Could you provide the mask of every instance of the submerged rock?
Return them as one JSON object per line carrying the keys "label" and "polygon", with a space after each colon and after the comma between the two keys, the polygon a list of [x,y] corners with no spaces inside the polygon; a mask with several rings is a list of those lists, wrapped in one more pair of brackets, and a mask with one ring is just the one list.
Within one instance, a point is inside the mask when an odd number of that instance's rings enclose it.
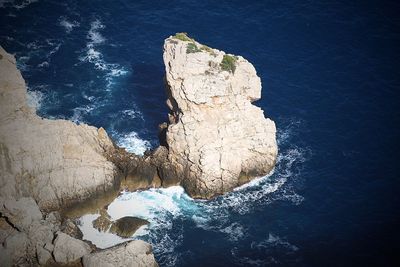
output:
{"label": "submerged rock", "polygon": [[163,56],[166,70],[167,93],[168,97],[167,104],[170,110],[168,127],[159,133],[165,134],[165,141],[161,140],[166,146],[168,150],[168,166],[160,167],[167,169],[160,178],[165,181],[174,177],[183,177],[182,184],[190,195],[197,198],[210,198],[231,190],[257,176],[261,176],[269,173],[275,164],[277,154],[276,131],[275,124],[272,120],[265,118],[263,110],[251,103],[261,98],[261,82],[253,65],[241,56],[235,56],[203,45],[188,37],[181,33],[165,39]]}
{"label": "submerged rock", "polygon": [[146,220],[140,218],[127,216],[122,218],[121,218],[114,222],[110,228],[110,232],[116,234],[121,237],[125,238],[132,237],[132,236],[141,226],[149,224],[150,223]]}
{"label": "submerged rock", "polygon": [[111,223],[112,225],[111,219],[106,210],[102,209],[100,211],[100,216],[93,221],[92,224],[94,228],[101,232],[105,232],[109,230]]}

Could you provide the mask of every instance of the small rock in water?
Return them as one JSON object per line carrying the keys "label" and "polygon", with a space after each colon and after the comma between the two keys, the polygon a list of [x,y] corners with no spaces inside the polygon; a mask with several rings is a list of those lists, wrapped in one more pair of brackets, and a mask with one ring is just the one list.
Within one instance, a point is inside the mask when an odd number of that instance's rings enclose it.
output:
{"label": "small rock in water", "polygon": [[109,228],[112,223],[108,214],[106,210],[102,209],[100,212],[100,216],[92,222],[94,228],[101,232],[106,232]]}
{"label": "small rock in water", "polygon": [[141,226],[149,224],[150,223],[146,220],[140,218],[127,216],[119,219],[113,223],[110,229],[110,232],[116,234],[121,237],[127,238],[132,236]]}

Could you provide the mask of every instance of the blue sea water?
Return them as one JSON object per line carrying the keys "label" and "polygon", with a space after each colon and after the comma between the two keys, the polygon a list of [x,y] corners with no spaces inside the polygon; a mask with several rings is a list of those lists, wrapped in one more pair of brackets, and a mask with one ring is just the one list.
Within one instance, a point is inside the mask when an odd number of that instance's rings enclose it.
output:
{"label": "blue sea water", "polygon": [[[400,190],[399,150],[400,124],[400,3],[395,1],[242,1],[236,0],[126,1],[64,1],[24,0],[19,1],[0,1],[0,45],[15,56],[29,88],[30,103],[38,108],[38,114],[50,118],[62,118],[104,127],[117,142],[132,152],[140,154],[149,148],[158,146],[157,125],[166,120],[167,108],[165,104],[162,53],[163,40],[176,32],[186,32],[201,42],[229,53],[241,55],[254,64],[263,84],[262,99],[255,103],[264,109],[266,115],[276,121],[278,131],[279,159],[273,174],[225,196],[209,201],[193,201],[178,188],[122,194],[122,200],[137,199],[146,209],[141,212],[151,218],[151,226],[141,238],[153,243],[155,255],[161,266],[395,266],[398,261]],[[132,207],[133,214],[140,208]]]}

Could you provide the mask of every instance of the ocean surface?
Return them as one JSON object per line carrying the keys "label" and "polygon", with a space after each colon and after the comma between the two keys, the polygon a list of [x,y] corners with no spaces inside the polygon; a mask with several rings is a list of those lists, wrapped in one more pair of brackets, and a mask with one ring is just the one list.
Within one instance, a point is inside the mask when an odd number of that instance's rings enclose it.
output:
{"label": "ocean surface", "polygon": [[[157,189],[131,193],[125,192],[110,205],[109,212],[114,219],[129,214],[149,219],[150,225],[142,229],[134,236],[152,243],[159,266],[395,266],[399,260],[400,184],[399,144],[400,130],[400,1],[247,1],[243,0],[133,1],[47,1],[41,0],[5,1],[0,2],[0,44],[15,57],[29,88],[29,104],[38,108],[36,113],[48,118],[61,118],[105,128],[115,141],[129,151],[138,154],[157,146],[157,125],[167,120],[166,94],[164,90],[162,52],[163,40],[177,32],[186,32],[200,42],[233,54],[241,55],[253,63],[263,83],[262,99],[256,102],[277,125],[279,149],[278,162],[273,174],[263,177],[228,194],[211,201],[196,201],[187,196],[181,187]],[[104,247],[123,241],[115,236],[102,235],[89,227],[87,223],[97,216],[88,214],[81,218],[81,226],[87,238]]]}

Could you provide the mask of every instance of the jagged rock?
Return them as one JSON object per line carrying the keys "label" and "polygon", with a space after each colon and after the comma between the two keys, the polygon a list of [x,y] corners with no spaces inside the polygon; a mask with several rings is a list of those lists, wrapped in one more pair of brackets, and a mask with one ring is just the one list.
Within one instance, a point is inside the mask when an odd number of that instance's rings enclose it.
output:
{"label": "jagged rock", "polygon": [[0,211],[3,215],[7,217],[8,221],[14,226],[20,230],[28,231],[34,221],[40,221],[42,218],[42,214],[39,209],[39,208],[33,198],[23,198],[16,200],[11,198],[4,201],[2,207],[0,207]]}
{"label": "jagged rock", "polygon": [[46,264],[52,257],[51,252],[44,248],[45,247],[37,246],[36,250],[38,263],[42,265]]}
{"label": "jagged rock", "polygon": [[110,229],[110,232],[116,234],[121,237],[127,238],[132,236],[141,226],[149,224],[150,223],[146,220],[140,218],[128,216],[119,219],[113,223]]}
{"label": "jagged rock", "polygon": [[90,254],[91,250],[90,246],[86,243],[61,232],[57,232],[57,236],[54,242],[54,248],[53,252],[54,258],[58,263],[67,263],[76,261],[85,255]]}
{"label": "jagged rock", "polygon": [[183,178],[182,184],[192,197],[203,198],[209,198],[228,191],[248,181],[253,177],[268,174],[274,166],[277,154],[276,129],[273,121],[265,118],[263,110],[251,103],[261,98],[261,82],[253,65],[241,56],[228,55],[221,51],[207,47],[187,37],[181,35],[174,37],[170,37],[165,40],[163,56],[166,70],[167,93],[168,97],[167,104],[170,109],[169,122],[166,132],[166,142],[168,150],[168,160],[173,168],[173,175]]}
{"label": "jagged rock", "polygon": [[105,267],[126,266],[143,267],[157,267],[158,265],[156,261],[152,252],[151,246],[147,243],[143,241],[139,240],[135,240],[114,247],[103,251],[97,252],[87,255],[83,257],[83,267],[96,267],[100,266]]}
{"label": "jagged rock", "polygon": [[101,232],[105,232],[109,230],[111,223],[112,225],[111,218],[105,209],[101,209],[100,212],[100,216],[93,221],[92,223],[94,228]]}
{"label": "jagged rock", "polygon": [[11,235],[16,233],[17,231],[17,229],[16,229],[8,223],[5,217],[0,217],[0,244],[3,244],[7,237],[8,237]]}
{"label": "jagged rock", "polygon": [[60,228],[62,232],[77,239],[82,239],[83,235],[81,231],[74,221],[70,219],[66,219],[63,223]]}
{"label": "jagged rock", "polygon": [[4,245],[0,247],[0,257],[2,266],[18,266],[21,264],[26,263],[28,259],[27,257],[29,242],[28,236],[22,232],[17,232],[10,236],[5,240]]}
{"label": "jagged rock", "polygon": [[28,235],[30,242],[33,246],[39,246],[44,247],[46,243],[52,243],[54,236],[52,227],[46,225],[39,222],[33,222],[29,230]]}
{"label": "jagged rock", "polygon": [[15,58],[0,47],[0,117],[0,173],[0,196],[18,198],[26,196],[31,196],[35,199],[42,210],[52,210],[78,202],[119,185],[117,174],[117,169],[113,163],[106,159],[105,152],[114,147],[105,130],[82,124],[78,125],[72,122],[64,120],[55,120],[43,119],[36,115],[35,110],[27,105],[25,82],[16,67]]}
{"label": "jagged rock", "polygon": [[45,222],[46,220],[47,225],[51,226],[53,230],[53,232],[56,232],[60,230],[61,224],[61,216],[59,212],[55,211],[53,211],[46,215]]}

